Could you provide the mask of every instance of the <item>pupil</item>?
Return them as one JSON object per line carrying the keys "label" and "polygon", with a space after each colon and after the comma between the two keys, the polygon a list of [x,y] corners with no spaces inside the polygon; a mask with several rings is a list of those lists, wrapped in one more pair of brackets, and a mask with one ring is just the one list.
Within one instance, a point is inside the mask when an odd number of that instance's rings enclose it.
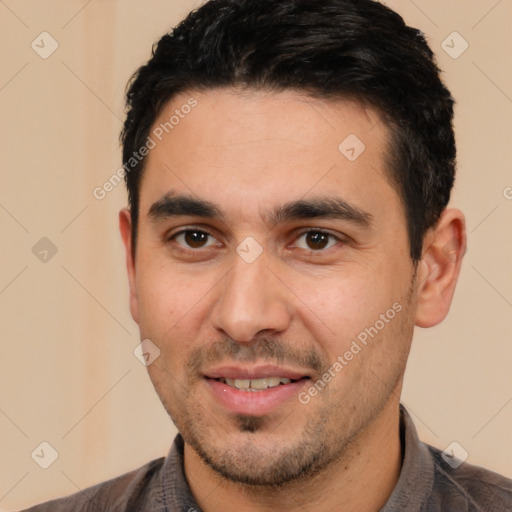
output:
{"label": "pupil", "polygon": [[318,232],[310,232],[307,236],[307,242],[310,248],[315,249],[323,249],[328,243],[328,235],[324,233]]}
{"label": "pupil", "polygon": [[187,244],[191,247],[196,248],[202,247],[206,241],[208,235],[206,233],[199,231],[188,231],[185,235],[185,240]]}

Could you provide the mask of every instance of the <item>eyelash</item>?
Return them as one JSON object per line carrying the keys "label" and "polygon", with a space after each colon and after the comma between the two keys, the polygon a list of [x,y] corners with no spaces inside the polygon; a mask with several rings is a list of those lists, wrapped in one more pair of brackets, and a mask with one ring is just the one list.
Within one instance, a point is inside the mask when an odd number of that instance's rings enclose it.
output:
{"label": "eyelash", "polygon": [[[210,233],[202,229],[187,228],[179,231],[175,233],[168,237],[167,241],[172,242],[176,240],[179,236],[184,235],[188,233],[199,233],[204,234],[211,238],[215,239],[215,237]],[[181,246],[182,249],[187,250],[191,250],[195,252],[197,251],[193,248]],[[177,244],[180,245],[182,244]]]}
{"label": "eyelash", "polygon": [[[310,228],[299,233],[295,239],[295,243],[302,237],[311,233],[319,234],[328,236],[330,239],[334,239],[337,243],[344,242],[344,240],[337,236],[325,230]],[[216,239],[213,235],[204,229],[188,228],[187,229],[183,229],[173,234],[167,238],[167,242],[174,242],[180,235],[184,235],[188,233],[199,233],[207,235],[207,236]],[[312,253],[321,253],[326,251],[337,244],[334,244],[326,248],[323,248],[319,250],[299,248],[299,249],[308,251]],[[203,247],[196,249],[189,247],[185,247],[180,244],[180,248],[186,251],[199,252]],[[211,247],[213,244],[205,247]]]}
{"label": "eyelash", "polygon": [[[338,243],[342,241],[340,238],[329,232],[321,229],[309,229],[299,233],[295,240],[295,244],[301,238],[311,233],[324,235],[329,237],[330,241],[333,240]],[[300,249],[308,251],[312,253],[320,253],[325,252],[336,244],[333,244],[328,247],[317,250],[300,248]]]}

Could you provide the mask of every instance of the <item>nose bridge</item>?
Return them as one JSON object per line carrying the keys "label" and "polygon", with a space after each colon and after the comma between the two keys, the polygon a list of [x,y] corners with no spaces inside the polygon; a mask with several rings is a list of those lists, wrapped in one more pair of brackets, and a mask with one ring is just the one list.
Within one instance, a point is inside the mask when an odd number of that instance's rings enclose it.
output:
{"label": "nose bridge", "polygon": [[269,263],[267,258],[262,255],[250,263],[237,254],[234,260],[233,267],[224,280],[218,297],[213,316],[214,326],[236,341],[241,342],[250,342],[260,331],[282,331],[288,326],[290,318],[286,295],[282,284],[273,275],[268,267]]}

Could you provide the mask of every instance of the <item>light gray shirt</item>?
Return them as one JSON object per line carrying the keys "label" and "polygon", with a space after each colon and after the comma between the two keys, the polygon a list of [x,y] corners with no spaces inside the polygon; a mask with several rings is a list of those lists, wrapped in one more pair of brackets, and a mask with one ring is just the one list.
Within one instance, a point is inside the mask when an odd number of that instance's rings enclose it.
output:
{"label": "light gray shirt", "polygon": [[[401,434],[403,461],[399,479],[382,512],[512,512],[512,480],[480,467],[464,463],[454,469],[455,464],[449,457],[444,461],[441,451],[420,441],[413,423],[405,408],[401,406]],[[202,512],[193,497],[184,475],[183,462],[184,441],[178,433],[167,457],[155,460],[138,469],[103,483],[99,484],[67,497],[55,500],[27,509],[30,512],[151,512]]]}

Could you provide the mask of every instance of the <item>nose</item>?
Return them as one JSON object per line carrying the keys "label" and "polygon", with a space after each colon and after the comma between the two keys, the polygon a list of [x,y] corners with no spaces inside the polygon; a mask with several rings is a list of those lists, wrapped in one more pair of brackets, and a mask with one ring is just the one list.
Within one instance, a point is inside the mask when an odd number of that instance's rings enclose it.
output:
{"label": "nose", "polygon": [[290,324],[291,312],[291,305],[287,299],[287,288],[270,269],[266,258],[262,257],[251,263],[247,262],[235,255],[235,263],[232,269],[225,277],[217,290],[217,299],[212,312],[212,320],[214,328],[240,343],[249,343],[261,334],[275,334],[285,331]]}

